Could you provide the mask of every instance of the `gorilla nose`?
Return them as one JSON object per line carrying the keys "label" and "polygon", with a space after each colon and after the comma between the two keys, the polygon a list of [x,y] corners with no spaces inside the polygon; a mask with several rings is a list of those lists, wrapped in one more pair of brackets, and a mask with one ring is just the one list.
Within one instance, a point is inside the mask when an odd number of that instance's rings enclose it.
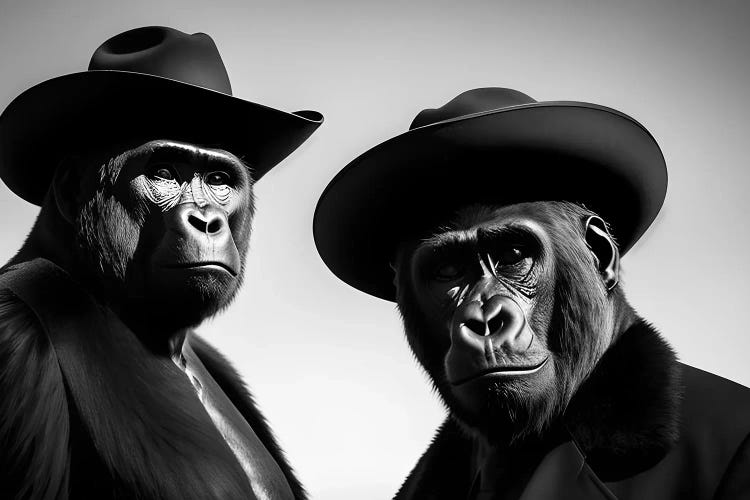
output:
{"label": "gorilla nose", "polygon": [[458,327],[454,330],[459,337],[454,338],[458,342],[462,336],[465,342],[473,343],[472,338],[482,337],[497,347],[501,346],[512,351],[524,351],[530,344],[530,330],[527,326],[524,313],[520,305],[510,297],[502,295],[495,295],[482,302],[478,300],[472,301],[466,304],[458,311],[455,320]]}
{"label": "gorilla nose", "polygon": [[202,214],[190,214],[188,217],[188,223],[194,228],[203,233],[210,234],[218,233],[221,229],[223,225],[222,220],[218,217],[203,217]]}
{"label": "gorilla nose", "polygon": [[224,215],[218,210],[210,207],[202,209],[192,208],[186,211],[183,215],[183,221],[186,222],[186,229],[196,230],[201,233],[210,236],[218,235],[225,227],[226,223]]}
{"label": "gorilla nose", "polygon": [[506,299],[496,294],[484,303],[477,301],[470,302],[466,307],[464,311],[464,318],[463,322],[467,328],[476,334],[482,336],[488,336],[499,332],[504,325],[505,321],[504,315],[500,314],[503,308],[503,303]]}

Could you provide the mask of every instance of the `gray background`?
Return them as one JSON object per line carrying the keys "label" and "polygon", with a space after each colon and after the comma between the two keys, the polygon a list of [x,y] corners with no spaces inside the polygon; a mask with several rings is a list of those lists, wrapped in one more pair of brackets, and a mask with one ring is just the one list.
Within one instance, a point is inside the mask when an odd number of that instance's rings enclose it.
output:
{"label": "gray background", "polygon": [[[463,90],[484,86],[508,86],[542,100],[581,100],[609,105],[636,117],[654,134],[664,151],[670,174],[667,201],[653,228],[624,259],[624,285],[634,307],[666,334],[684,361],[750,386],[748,329],[743,324],[750,292],[747,258],[750,177],[747,172],[750,22],[746,2],[647,1],[469,2],[240,1],[236,0],[77,1],[2,0],[0,7],[0,106],[4,106],[25,88],[53,76],[85,69],[92,51],[109,36],[139,25],[163,24],[189,32],[204,31],[216,39],[237,96],[287,110],[316,109],[325,113],[326,122],[310,141],[257,185],[258,209],[245,289],[226,313],[200,327],[200,332],[230,357],[248,381],[302,479],[316,499],[390,498],[426,446],[444,411],[408,351],[393,304],[366,296],[338,282],[319,260],[312,241],[311,220],[317,198],[331,177],[357,154],[405,129],[419,109],[440,106]],[[0,186],[0,258],[7,259],[19,248],[38,210]]]}

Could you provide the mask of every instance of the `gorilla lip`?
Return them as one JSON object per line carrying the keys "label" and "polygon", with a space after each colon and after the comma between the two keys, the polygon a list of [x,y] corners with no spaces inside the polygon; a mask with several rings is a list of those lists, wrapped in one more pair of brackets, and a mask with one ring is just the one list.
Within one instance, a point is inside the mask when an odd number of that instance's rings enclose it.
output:
{"label": "gorilla lip", "polygon": [[237,272],[230,267],[226,264],[222,262],[216,261],[208,261],[204,262],[195,262],[183,263],[167,265],[165,267],[173,269],[181,269],[204,268],[219,268],[224,271],[227,272],[233,276],[237,276]]}
{"label": "gorilla lip", "polygon": [[549,360],[549,356],[544,358],[541,362],[535,365],[513,366],[497,366],[489,367],[469,376],[449,383],[454,386],[458,386],[479,378],[491,375],[499,377],[513,377],[529,375],[537,372],[545,366]]}

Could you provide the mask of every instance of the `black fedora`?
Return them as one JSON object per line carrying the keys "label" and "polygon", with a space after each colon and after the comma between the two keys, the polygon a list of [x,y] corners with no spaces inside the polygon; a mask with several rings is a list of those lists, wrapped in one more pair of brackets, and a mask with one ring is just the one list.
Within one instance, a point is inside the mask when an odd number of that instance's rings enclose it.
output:
{"label": "black fedora", "polygon": [[525,201],[562,200],[581,203],[600,214],[610,224],[623,254],[641,237],[659,212],[666,194],[667,172],[662,152],[652,135],[634,119],[614,109],[590,103],[566,101],[539,102],[518,91],[501,88],[481,88],[462,93],[442,107],[424,110],[417,115],[407,132],[379,144],[352,161],[332,179],[317,203],[313,225],[316,247],[324,262],[339,279],[364,292],[390,301],[396,297],[390,266],[399,242],[433,226],[466,204],[477,203],[503,205]]}
{"label": "black fedora", "polygon": [[233,97],[228,76],[215,43],[204,33],[187,34],[171,28],[151,26],[130,30],[110,38],[95,50],[87,71],[70,74],[48,80],[27,90],[12,101],[0,116],[0,176],[9,188],[22,198],[34,204],[41,205],[56,165],[66,153],[103,141],[122,141],[123,137],[149,139],[157,138],[178,139],[227,149],[244,160],[249,165],[256,181],[299,146],[322,124],[323,116],[314,110],[289,113]]}

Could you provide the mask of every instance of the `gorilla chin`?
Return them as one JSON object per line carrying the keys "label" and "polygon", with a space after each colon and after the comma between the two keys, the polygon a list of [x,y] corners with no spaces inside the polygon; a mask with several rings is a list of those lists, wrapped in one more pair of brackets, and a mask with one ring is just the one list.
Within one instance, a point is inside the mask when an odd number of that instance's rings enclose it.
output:
{"label": "gorilla chin", "polygon": [[165,266],[154,269],[150,275],[146,288],[145,302],[152,313],[152,318],[161,318],[174,328],[176,319],[179,325],[186,328],[198,325],[206,318],[214,315],[230,304],[241,285],[241,274],[230,269],[225,265],[214,263],[193,265]]}
{"label": "gorilla chin", "polygon": [[554,361],[549,358],[531,373],[515,374],[511,372],[489,373],[473,378],[462,383],[450,386],[450,393],[446,399],[456,415],[469,431],[480,434],[488,441],[508,444],[541,434],[548,426],[559,409],[558,390],[554,383]]}

